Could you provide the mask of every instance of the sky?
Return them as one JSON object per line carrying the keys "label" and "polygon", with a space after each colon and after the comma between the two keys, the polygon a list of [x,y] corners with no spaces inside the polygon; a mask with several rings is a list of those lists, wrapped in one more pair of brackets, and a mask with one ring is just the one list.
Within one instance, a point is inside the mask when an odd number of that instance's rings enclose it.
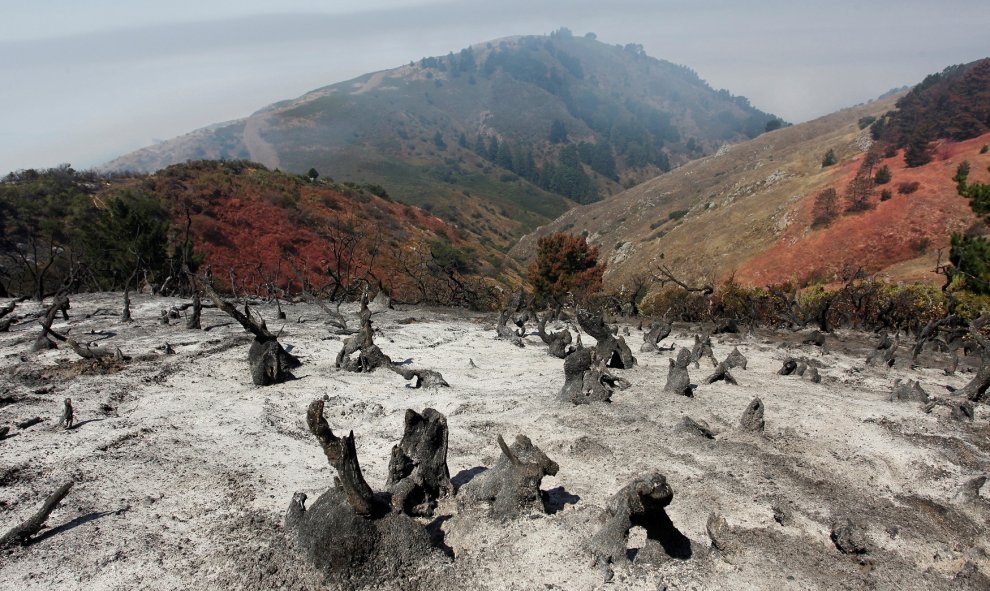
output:
{"label": "sky", "polygon": [[800,0],[460,0],[171,0],[167,3],[135,0],[0,0],[0,173],[69,163],[78,168],[93,167],[132,150],[215,123],[244,117],[265,106],[337,82],[509,35],[545,34],[564,26],[579,35],[594,31],[600,41],[615,44],[639,43],[649,55],[691,67],[713,87],[748,97],[754,106],[797,123],[869,100],[893,88],[910,85],[947,66],[990,56],[985,27],[990,21],[988,0],[831,0],[815,2]]}

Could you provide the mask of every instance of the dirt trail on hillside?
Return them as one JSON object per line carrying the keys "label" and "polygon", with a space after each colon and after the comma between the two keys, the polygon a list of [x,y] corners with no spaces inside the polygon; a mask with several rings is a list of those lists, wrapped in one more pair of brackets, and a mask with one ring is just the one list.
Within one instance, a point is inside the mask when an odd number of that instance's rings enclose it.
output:
{"label": "dirt trail on hillside", "polygon": [[[392,447],[401,438],[405,409],[436,408],[449,419],[449,470],[457,487],[482,473],[500,456],[495,437],[525,434],[561,467],[557,475],[543,480],[548,510],[502,524],[460,509],[455,499],[443,502],[433,526],[454,556],[444,568],[404,587],[431,591],[531,589],[985,589],[990,571],[990,490],[978,481],[990,471],[990,431],[987,408],[978,406],[974,422],[953,421],[942,406],[926,415],[919,404],[888,401],[895,378],[918,379],[930,394],[944,396],[970,375],[945,376],[939,368],[873,368],[863,363],[871,339],[858,333],[830,334],[825,351],[787,335],[714,336],[714,355],[721,360],[736,346],[749,358],[748,370],[732,370],[740,385],[702,383],[713,369],[707,359],[689,370],[692,383],[700,384],[692,398],[662,393],[672,351],[639,354],[636,368],[616,372],[633,384],[606,402],[574,407],[555,398],[563,383],[562,361],[549,356],[537,336],[529,334],[524,349],[494,338],[494,318],[454,310],[404,309],[375,315],[376,343],[395,360],[440,371],[452,387],[429,391],[411,389],[395,372],[346,373],[332,367],[342,341],[329,333],[314,305],[284,305],[289,321],[276,321],[274,307],[258,307],[272,331],[304,361],[293,381],[269,387],[253,387],[247,367],[248,334],[215,309],[204,310],[203,331],[158,323],[159,312],[181,300],[133,295],[133,323],[118,322],[119,294],[73,296],[70,322],[58,320],[54,328],[136,357],[102,370],[65,349],[28,353],[39,327],[29,319],[0,334],[0,426],[37,416],[46,420],[0,442],[0,533],[26,517],[67,477],[78,482],[33,545],[0,553],[0,589],[211,589],[316,588],[314,573],[285,542],[282,519],[294,493],[305,492],[312,500],[332,485],[334,473],[303,420],[309,402],[326,396],[325,415],[335,432],[354,431],[358,456],[369,485],[382,490]],[[675,494],[667,512],[675,527],[690,540],[690,557],[614,565],[611,581],[591,561],[586,544],[599,528],[607,499],[631,480],[652,470],[663,472]],[[834,524],[852,520],[863,536],[866,554],[842,554],[829,537]],[[801,356],[821,365],[822,384],[776,374],[786,356]],[[739,429],[740,415],[756,395],[766,404],[766,434],[757,436]],[[67,432],[53,428],[64,398],[73,398],[79,427]],[[713,552],[706,526],[712,512],[725,518],[724,552]],[[717,434],[712,440],[681,428],[685,416],[706,421]],[[683,325],[660,345],[690,346],[695,330]],[[644,544],[645,531],[634,527],[627,552],[634,559]],[[628,342],[637,352],[643,335],[633,327]],[[35,305],[24,302],[15,314],[32,313]],[[167,341],[176,354],[162,354]]]}
{"label": "dirt trail on hillside", "polygon": [[243,140],[252,161],[261,163],[271,169],[279,168],[279,157],[273,146],[261,137],[261,131],[267,128],[271,113],[254,114],[246,119],[243,134]]}

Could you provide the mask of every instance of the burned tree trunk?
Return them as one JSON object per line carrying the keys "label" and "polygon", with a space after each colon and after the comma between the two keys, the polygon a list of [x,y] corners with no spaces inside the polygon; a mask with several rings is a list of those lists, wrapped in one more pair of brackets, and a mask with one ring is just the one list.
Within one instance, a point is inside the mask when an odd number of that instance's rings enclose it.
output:
{"label": "burned tree trunk", "polygon": [[131,302],[129,296],[129,283],[125,288],[123,298],[123,303],[120,321],[125,322],[132,322],[130,307]]}
{"label": "burned tree trunk", "polygon": [[912,350],[911,364],[915,365],[919,356],[922,352],[926,344],[937,336],[941,327],[947,324],[950,324],[958,318],[956,314],[951,314],[938,320],[930,320],[921,331],[917,338],[916,344]]}
{"label": "burned tree trunk", "polygon": [[970,323],[970,334],[979,348],[980,365],[971,381],[962,388],[956,391],[955,394],[961,396],[974,403],[984,403],[988,401],[987,391],[990,386],[990,340],[983,336],[980,330],[990,320],[990,316],[984,315]]}
{"label": "burned tree trunk", "polygon": [[597,358],[605,360],[607,367],[621,369],[630,369],[636,364],[636,360],[623,337],[616,337],[606,324],[602,312],[595,314],[583,309],[577,309],[578,323],[584,331],[596,339],[596,345],[595,349]]}
{"label": "burned tree trunk", "polygon": [[187,319],[186,328],[192,330],[201,330],[201,324],[202,304],[199,292],[200,291],[196,290],[193,292],[192,307],[192,315]]}
{"label": "burned tree trunk", "polygon": [[391,504],[393,512],[404,512],[410,515],[431,516],[438,499],[453,494],[453,489],[447,464],[448,430],[445,416],[432,408],[426,408],[421,415],[410,408],[405,413],[403,437],[399,444],[393,447],[385,489],[392,493]]}
{"label": "burned tree trunk", "polygon": [[51,327],[58,312],[68,306],[68,298],[60,295],[55,297],[51,305],[47,311],[42,326],[42,331],[32,346],[32,351],[41,351],[55,348],[57,346],[48,337],[51,332]]}
{"label": "burned tree trunk", "polygon": [[374,504],[373,492],[363,477],[356,453],[353,430],[347,437],[341,438],[335,436],[323,415],[324,401],[315,399],[309,406],[306,417],[308,427],[319,442],[330,464],[337,472],[337,480],[346,494],[347,500],[357,515],[371,515]]}
{"label": "burned tree trunk", "polygon": [[74,416],[72,402],[70,398],[66,398],[64,401],[63,412],[59,421],[58,425],[67,430],[72,428],[74,420]]}
{"label": "burned tree trunk", "polygon": [[665,321],[657,320],[652,323],[649,329],[644,336],[644,342],[640,350],[642,352],[652,352],[657,351],[659,342],[668,336],[672,329],[672,324]]}
{"label": "burned tree trunk", "polygon": [[718,363],[715,358],[710,337],[708,334],[703,335],[695,335],[695,342],[691,352],[691,362],[694,363],[695,368],[700,368],[699,360],[703,357],[708,358],[712,364],[713,367],[717,367]]}
{"label": "burned tree trunk", "polygon": [[694,387],[690,382],[688,371],[688,366],[691,362],[692,352],[685,348],[681,348],[678,353],[676,360],[673,358],[669,358],[669,368],[667,380],[663,390],[665,392],[677,394],[692,397],[693,393]]}
{"label": "burned tree trunk", "polygon": [[234,305],[220,297],[207,281],[195,278],[196,286],[209,296],[217,307],[233,318],[255,337],[249,350],[248,358],[253,384],[263,386],[280,383],[292,378],[291,369],[298,367],[302,364],[297,358],[286,351],[278,341],[278,337],[269,331],[263,319],[255,320],[251,315],[250,310],[245,303],[245,314],[238,311]]}
{"label": "burned tree trunk", "polygon": [[547,313],[538,319],[538,334],[543,342],[548,345],[548,354],[561,359],[565,359],[574,349],[571,345],[572,341],[572,337],[569,330],[565,329],[557,332],[549,333],[546,332],[546,324],[551,314]]}
{"label": "burned tree trunk", "polygon": [[[594,534],[589,543],[590,550],[597,564],[622,563],[628,560],[627,549],[630,529],[634,526],[643,527],[646,531],[648,546],[659,546],[667,556],[683,559],[690,558],[692,554],[690,540],[677,529],[664,510],[673,501],[673,491],[662,474],[654,472],[638,478],[621,489],[608,500],[605,512],[605,522],[599,531]],[[657,554],[656,549],[645,546],[639,552],[645,555]]]}
{"label": "burned tree trunk", "polygon": [[0,540],[0,549],[15,544],[25,545],[29,543],[32,537],[41,530],[49,516],[53,512],[68,493],[75,483],[70,480],[58,488],[45,500],[41,508],[31,517],[6,533]]}
{"label": "burned tree trunk", "polygon": [[757,433],[762,433],[765,427],[764,412],[764,405],[760,398],[754,398],[749,404],[745,410],[740,421],[741,428],[745,431]]}
{"label": "burned tree trunk", "polygon": [[524,435],[518,435],[510,448],[500,434],[496,439],[502,454],[496,464],[481,477],[469,483],[463,491],[466,499],[485,502],[491,504],[491,515],[499,519],[512,519],[531,512],[545,513],[546,509],[539,486],[544,475],[556,475],[559,469],[558,464],[550,459]]}
{"label": "burned tree trunk", "polygon": [[[130,359],[122,353],[120,349],[115,347],[114,349],[85,346],[81,345],[71,338],[67,337],[61,337],[60,339],[67,343],[76,354],[85,359],[103,360],[108,359],[113,359],[122,361]],[[60,337],[56,332],[51,331],[52,336]]]}

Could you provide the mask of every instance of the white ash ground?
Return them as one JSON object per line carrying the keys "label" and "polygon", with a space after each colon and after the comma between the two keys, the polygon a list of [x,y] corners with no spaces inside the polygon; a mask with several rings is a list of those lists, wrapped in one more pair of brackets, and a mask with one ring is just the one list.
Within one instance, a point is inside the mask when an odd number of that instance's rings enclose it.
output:
{"label": "white ash ground", "polygon": [[[37,416],[47,419],[0,442],[0,530],[27,518],[64,479],[78,482],[33,545],[0,553],[0,589],[199,589],[314,585],[305,565],[292,565],[280,545],[282,517],[295,491],[314,499],[332,484],[333,472],[303,421],[309,401],[327,395],[326,416],[335,432],[355,431],[360,462],[370,485],[382,490],[391,447],[401,438],[404,409],[433,407],[448,416],[451,474],[460,485],[498,458],[496,435],[526,434],[561,466],[558,476],[544,479],[552,513],[501,524],[458,511],[456,502],[444,502],[436,523],[456,558],[440,573],[423,573],[430,589],[671,589],[982,588],[990,569],[988,485],[967,493],[967,485],[990,472],[990,432],[986,407],[978,407],[974,422],[954,422],[943,407],[924,415],[919,404],[888,401],[895,378],[916,378],[931,395],[966,383],[969,374],[945,376],[940,368],[866,368],[867,335],[841,332],[828,340],[830,352],[799,344],[781,349],[779,335],[713,337],[716,358],[723,359],[736,344],[749,359],[748,370],[732,370],[740,384],[700,385],[693,398],[662,394],[670,351],[637,354],[639,366],[619,373],[633,384],[608,403],[574,407],[555,400],[563,381],[562,361],[548,356],[538,337],[529,335],[525,349],[494,339],[494,318],[452,310],[403,309],[375,315],[376,343],[394,360],[439,370],[452,388],[411,390],[395,372],[345,373],[332,367],[342,340],[331,336],[314,305],[289,305],[281,341],[304,361],[295,381],[269,387],[252,386],[246,360],[249,336],[216,309],[204,309],[205,332],[158,324],[159,312],[181,300],[134,296],[132,324],[118,321],[119,293],[73,296],[69,322],[58,319],[54,328],[136,357],[111,373],[97,372],[67,349],[28,353],[40,327],[31,320],[0,334],[0,426]],[[693,556],[652,565],[616,565],[609,583],[583,546],[596,530],[607,498],[635,477],[655,469],[666,475],[675,493],[667,514],[692,543]],[[848,517],[864,528],[869,552],[858,557],[841,554],[829,538],[832,521]],[[822,361],[822,384],[775,375],[785,357],[799,355]],[[731,553],[710,554],[705,522],[713,511],[727,519]],[[741,433],[737,421],[756,395],[766,404],[766,436]],[[713,441],[677,429],[685,415],[706,421],[720,433]],[[79,427],[67,432],[55,428],[63,398],[72,398]],[[694,332],[680,326],[662,344],[690,345]],[[692,383],[700,383],[712,370],[704,359],[700,369],[690,368]],[[271,306],[260,308],[274,332],[282,327]],[[627,340],[636,352],[643,334],[634,328]],[[630,555],[643,541],[643,531],[633,530]],[[13,314],[35,311],[38,305],[24,302]],[[414,580],[381,586],[416,588]],[[166,341],[177,354],[160,355]]]}

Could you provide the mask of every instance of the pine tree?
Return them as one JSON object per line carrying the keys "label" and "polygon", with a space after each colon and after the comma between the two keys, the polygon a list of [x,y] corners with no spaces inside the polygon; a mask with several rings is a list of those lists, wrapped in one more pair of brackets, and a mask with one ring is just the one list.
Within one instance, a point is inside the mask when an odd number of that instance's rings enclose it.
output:
{"label": "pine tree", "polygon": [[829,149],[826,153],[822,160],[822,166],[823,168],[831,166],[837,163],[837,159],[833,149]]}
{"label": "pine tree", "polygon": [[813,216],[812,227],[822,227],[827,226],[837,217],[839,212],[838,203],[838,195],[834,188],[829,187],[823,190],[816,196],[813,208]]}

